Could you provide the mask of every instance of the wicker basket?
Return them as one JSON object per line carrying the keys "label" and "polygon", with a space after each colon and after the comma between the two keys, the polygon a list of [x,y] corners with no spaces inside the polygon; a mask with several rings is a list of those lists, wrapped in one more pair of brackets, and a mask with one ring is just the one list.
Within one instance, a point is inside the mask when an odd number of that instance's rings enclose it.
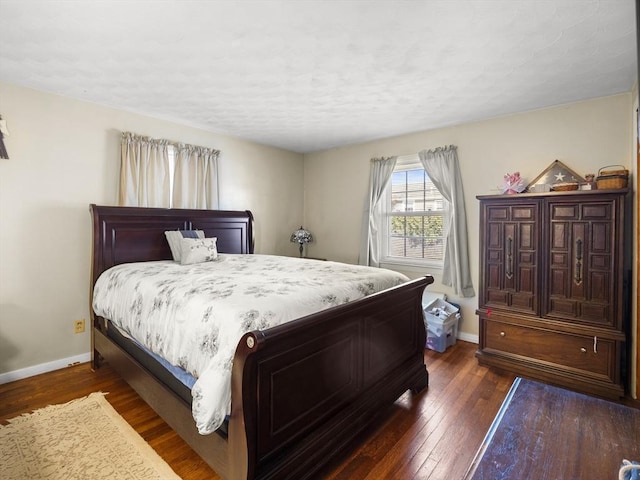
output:
{"label": "wicker basket", "polygon": [[[600,189],[622,189],[627,187],[629,171],[620,165],[613,165],[611,166],[604,167],[599,170],[596,180],[597,188]],[[621,169],[611,170],[604,170],[612,167],[622,167]]]}
{"label": "wicker basket", "polygon": [[569,191],[578,190],[579,184],[576,182],[569,182],[565,183],[560,183],[552,185],[553,191]]}

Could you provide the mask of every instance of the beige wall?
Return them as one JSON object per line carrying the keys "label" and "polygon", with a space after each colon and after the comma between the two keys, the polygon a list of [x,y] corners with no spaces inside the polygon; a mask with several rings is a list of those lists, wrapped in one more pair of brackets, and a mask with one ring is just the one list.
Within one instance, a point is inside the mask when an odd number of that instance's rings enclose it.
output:
{"label": "beige wall", "polygon": [[[557,158],[581,176],[610,164],[621,164],[628,168],[632,166],[632,94],[623,94],[479,122],[444,128],[305,155],[305,200],[304,223],[314,234],[315,243],[309,249],[309,255],[347,262],[357,262],[363,210],[369,182],[369,160],[373,157],[411,154],[419,151],[452,144],[457,145],[466,202],[472,272],[476,291],[478,286],[479,235],[477,195],[496,193],[505,172],[519,171],[525,179],[531,180]],[[431,272],[436,278],[436,284],[428,288],[447,293],[452,301],[461,304],[463,320],[460,328],[468,340],[479,334],[476,314],[477,298],[461,299],[439,283],[441,272],[418,271],[405,272],[412,277]]]}
{"label": "beige wall", "polygon": [[220,161],[221,209],[252,209],[256,220],[256,252],[295,255],[297,250],[289,242],[289,235],[302,221],[303,159],[301,155],[126,112],[6,84],[0,82],[0,113],[7,122],[11,136],[5,139],[11,160],[0,160],[0,374],[87,353],[90,349],[89,333],[73,334],[73,320],[89,317],[90,226],[89,203],[115,204],[117,197],[121,130],[215,148],[221,150]]}
{"label": "beige wall", "polygon": [[[73,320],[89,317],[89,288],[90,224],[88,203],[112,204],[116,203],[119,162],[119,131],[127,131],[220,149],[221,209],[252,209],[256,218],[256,252],[295,255],[287,236],[302,223],[314,233],[315,242],[309,246],[308,255],[353,263],[357,262],[362,217],[369,179],[369,158],[378,156],[412,154],[422,149],[457,144],[463,180],[470,234],[469,243],[474,284],[477,289],[478,265],[478,212],[476,195],[495,193],[505,172],[520,171],[525,179],[532,179],[557,158],[581,174],[597,171],[602,166],[619,163],[631,169],[634,152],[633,103],[636,97],[628,94],[614,96],[480,122],[439,129],[305,155],[301,155],[136,114],[0,83],[0,113],[7,120],[11,135],[6,141],[11,160],[0,160],[0,374],[85,354],[89,351],[89,334],[73,335]],[[431,289],[447,293],[463,309],[462,338],[473,339],[477,335],[476,298],[461,299],[437,282]],[[416,270],[405,272],[413,278],[427,272]],[[430,271],[439,282],[441,272]]]}

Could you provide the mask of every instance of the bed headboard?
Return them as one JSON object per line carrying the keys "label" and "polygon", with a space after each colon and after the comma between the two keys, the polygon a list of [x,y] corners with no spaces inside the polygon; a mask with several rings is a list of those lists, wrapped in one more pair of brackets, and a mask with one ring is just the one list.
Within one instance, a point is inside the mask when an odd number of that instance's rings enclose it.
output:
{"label": "bed headboard", "polygon": [[205,237],[217,237],[217,247],[219,252],[245,254],[254,253],[253,216],[250,211],[233,211],[129,207],[99,206],[91,203],[90,208],[93,222],[92,287],[102,272],[111,267],[123,263],[172,259],[170,248],[164,234],[166,230],[185,230],[196,229],[205,231]]}

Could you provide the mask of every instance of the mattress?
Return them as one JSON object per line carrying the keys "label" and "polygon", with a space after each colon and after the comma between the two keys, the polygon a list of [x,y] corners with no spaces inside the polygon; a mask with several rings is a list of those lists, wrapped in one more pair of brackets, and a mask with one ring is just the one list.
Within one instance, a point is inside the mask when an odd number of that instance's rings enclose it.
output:
{"label": "mattress", "polygon": [[328,308],[349,302],[408,281],[406,276],[390,270],[331,262],[265,255],[238,255],[220,254],[215,261],[186,265],[171,261],[134,263],[118,265],[102,273],[94,286],[93,308],[96,314],[108,319],[128,336],[172,365],[180,368],[195,378],[191,391],[193,416],[200,434],[209,434],[220,427],[230,412],[231,392],[231,366],[236,347],[242,335],[250,331],[270,328]]}

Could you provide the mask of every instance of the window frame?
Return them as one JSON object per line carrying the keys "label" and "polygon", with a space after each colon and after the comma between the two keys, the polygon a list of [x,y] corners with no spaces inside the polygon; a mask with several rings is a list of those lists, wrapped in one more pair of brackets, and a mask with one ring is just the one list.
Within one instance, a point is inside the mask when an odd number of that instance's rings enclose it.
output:
{"label": "window frame", "polygon": [[[416,258],[389,256],[389,244],[391,236],[390,227],[390,220],[391,216],[416,216],[417,212],[421,217],[430,212],[426,211],[417,211],[393,212],[391,208],[392,200],[392,180],[390,180],[383,194],[382,218],[381,219],[381,245],[380,265],[385,265],[399,267],[403,267],[409,270],[423,271],[425,267],[438,270],[442,270],[444,262],[444,253],[446,246],[446,236],[443,234],[443,243],[442,258],[439,260]],[[396,163],[393,173],[419,169],[420,170],[425,170],[417,154],[397,157]],[[442,196],[443,207],[442,211],[443,225],[443,232],[448,224],[448,213],[447,202]],[[439,215],[439,213],[433,213],[432,215]]]}

